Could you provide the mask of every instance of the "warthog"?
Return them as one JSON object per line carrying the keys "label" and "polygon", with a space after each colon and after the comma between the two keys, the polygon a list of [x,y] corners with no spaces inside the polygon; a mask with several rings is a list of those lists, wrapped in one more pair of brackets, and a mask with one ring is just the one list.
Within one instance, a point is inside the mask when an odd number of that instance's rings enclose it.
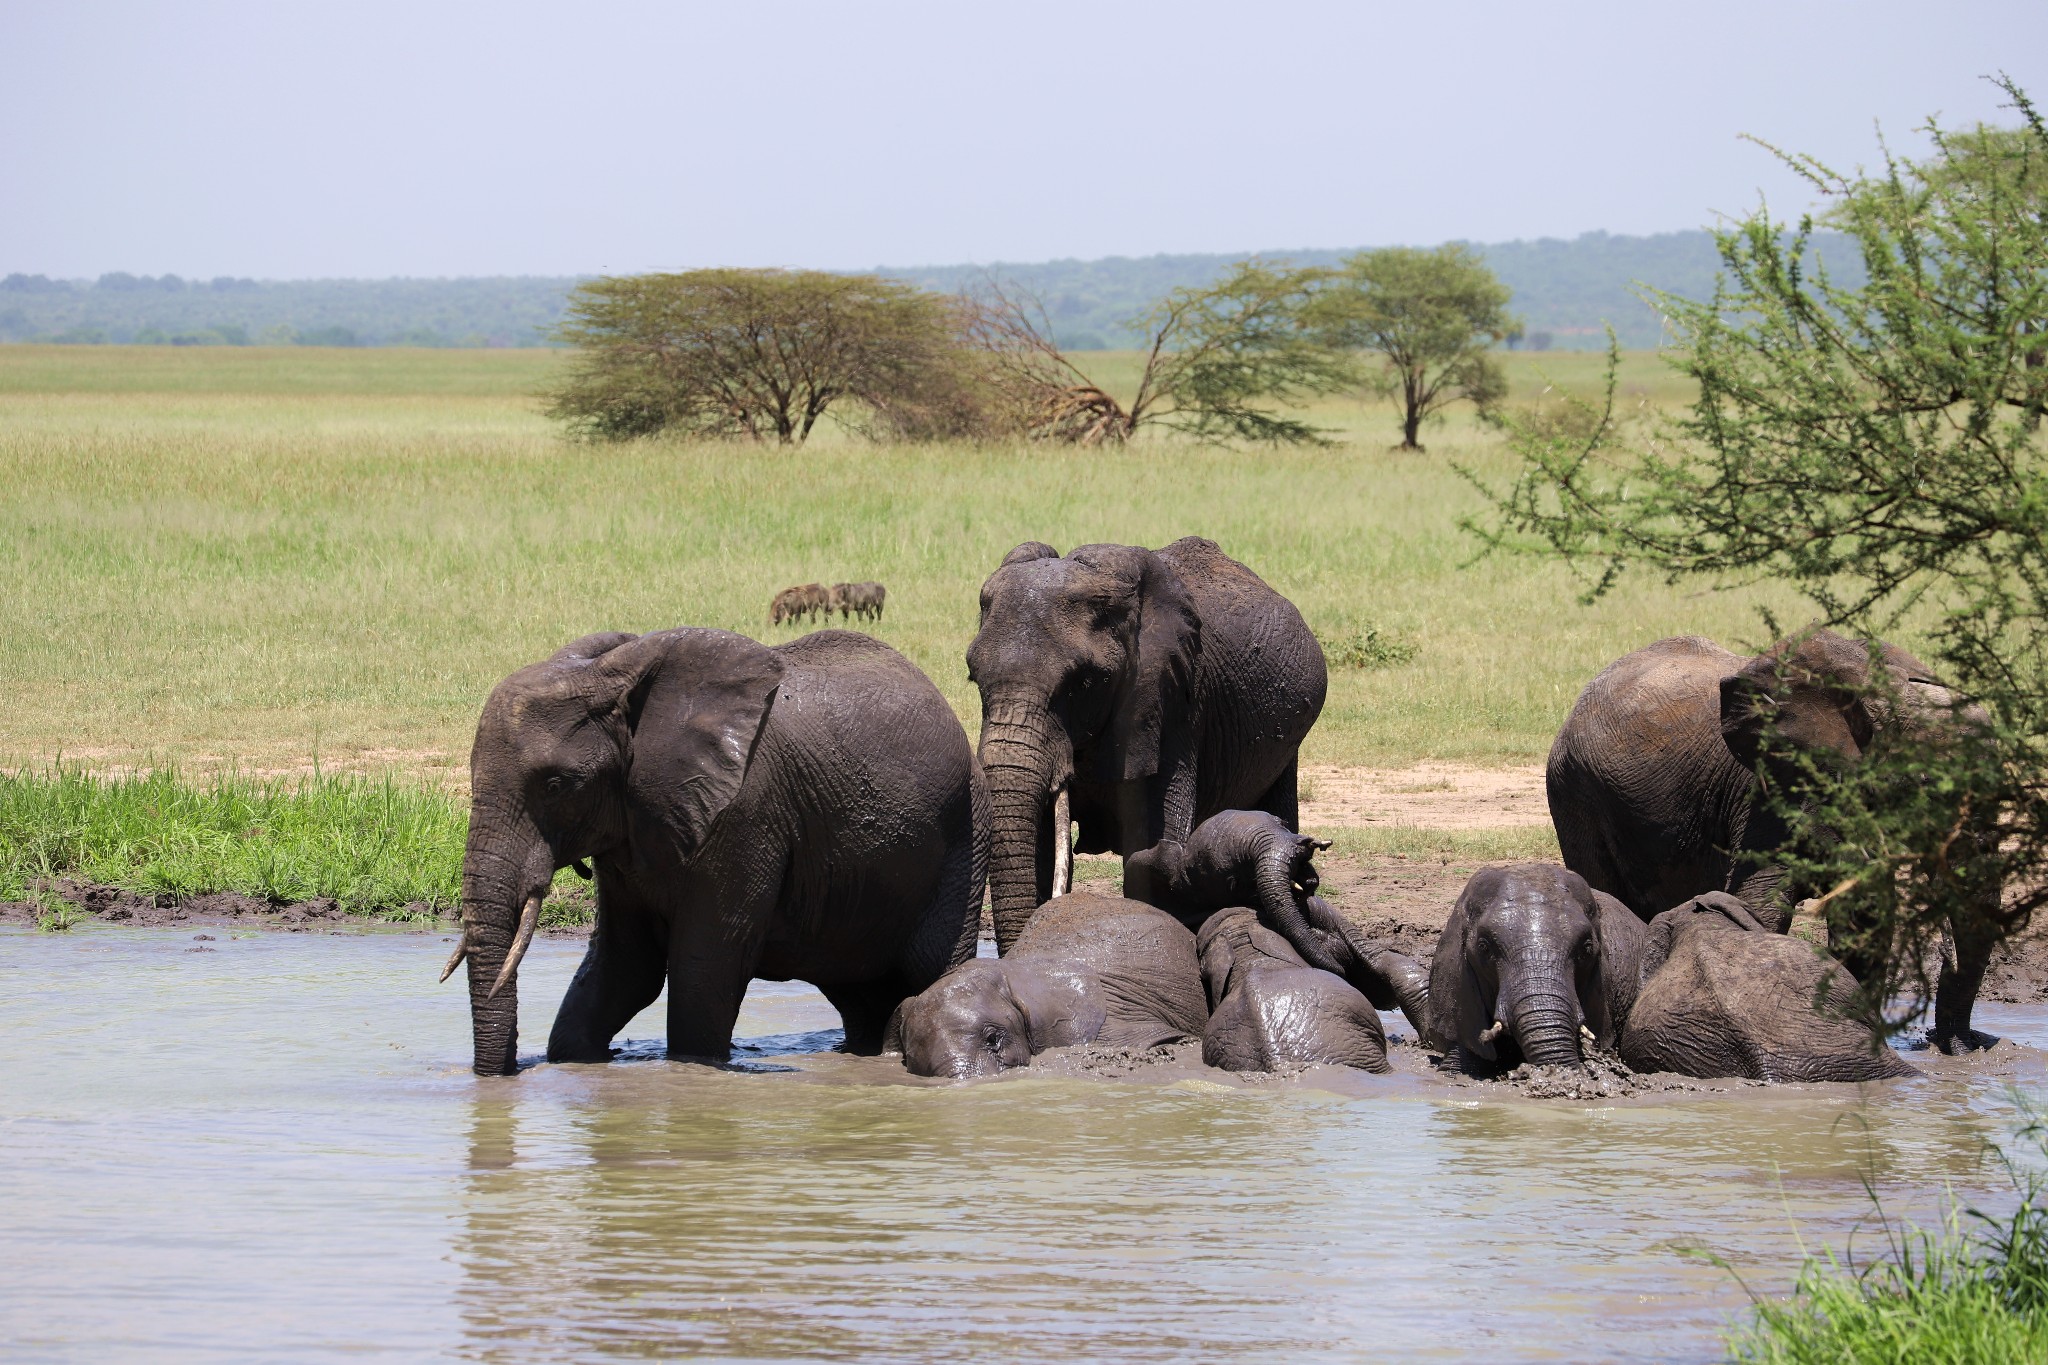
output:
{"label": "warthog", "polygon": [[832,605],[838,608],[843,618],[850,616],[877,620],[881,618],[887,590],[877,582],[838,583],[831,591]]}
{"label": "warthog", "polygon": [[771,603],[770,620],[772,625],[828,614],[833,605],[832,594],[820,583],[811,583],[786,588],[776,594]]}

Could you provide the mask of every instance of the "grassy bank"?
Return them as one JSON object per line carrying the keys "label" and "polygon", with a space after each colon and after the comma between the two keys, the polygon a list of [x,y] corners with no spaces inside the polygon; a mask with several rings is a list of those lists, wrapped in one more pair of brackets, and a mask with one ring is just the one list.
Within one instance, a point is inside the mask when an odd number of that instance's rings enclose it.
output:
{"label": "grassy bank", "polygon": [[0,775],[0,900],[36,899],[53,910],[47,883],[60,878],[147,893],[200,894],[229,890],[284,903],[330,897],[351,913],[392,913],[414,905],[421,914],[452,914],[458,903],[467,811],[451,795],[395,780],[351,775],[256,779],[222,771],[188,783],[171,768],[112,778],[64,767]]}
{"label": "grassy bank", "polygon": [[2039,1167],[2048,1160],[2048,1133],[2038,1113],[2022,1098],[2019,1104],[2028,1121],[2019,1133],[2027,1167],[2006,1159],[2018,1199],[2014,1212],[1999,1218],[1972,1211],[1953,1213],[1939,1234],[1898,1227],[1884,1220],[1884,1254],[1859,1267],[1826,1254],[1806,1262],[1788,1299],[1758,1301],[1750,1320],[1729,1334],[1731,1359],[1763,1365],[1885,1365],[1906,1361],[1963,1365],[2048,1360],[2048,1212]]}
{"label": "grassy bank", "polygon": [[[497,677],[588,630],[699,623],[782,640],[764,621],[770,595],[793,581],[877,578],[891,591],[880,635],[928,671],[972,728],[978,710],[962,664],[981,578],[1019,540],[1164,542],[1192,532],[1213,537],[1291,596],[1329,639],[1394,641],[1379,666],[1338,670],[1309,761],[1394,765],[1426,757],[1518,763],[1538,759],[1579,686],[1612,657],[1666,633],[1754,634],[1753,594],[1697,595],[1642,581],[1593,609],[1573,605],[1574,579],[1554,565],[1503,559],[1468,566],[1473,548],[1454,522],[1478,503],[1449,462],[1504,473],[1499,437],[1462,417],[1428,433],[1428,454],[1390,452],[1391,410],[1348,400],[1315,410],[1343,439],[1316,451],[1214,451],[1161,441],[1122,451],[876,447],[837,437],[801,451],[655,442],[600,449],[561,442],[528,398],[560,361],[549,353],[0,347],[0,693],[0,761],[130,766],[153,754],[197,773],[232,763],[244,772],[389,771],[459,784],[476,707]],[[1511,357],[1523,397],[1551,378],[1587,383],[1593,361],[1576,355]],[[1630,358],[1628,402],[1655,405],[1680,397],[1650,358]]]}

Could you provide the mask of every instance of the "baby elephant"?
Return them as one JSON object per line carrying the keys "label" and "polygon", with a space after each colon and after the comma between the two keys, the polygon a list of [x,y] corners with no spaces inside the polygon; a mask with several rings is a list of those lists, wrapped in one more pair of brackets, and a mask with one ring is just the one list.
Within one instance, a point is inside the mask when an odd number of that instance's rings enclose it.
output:
{"label": "baby elephant", "polygon": [[1325,1063],[1384,1073],[1388,1070],[1386,1037],[1377,1013],[1366,997],[1341,978],[1307,964],[1281,936],[1262,926],[1253,910],[1241,908],[1221,911],[1205,922],[1196,942],[1212,1012],[1203,1035],[1203,1056],[1206,1064],[1231,1071],[1267,1071]]}
{"label": "baby elephant", "polygon": [[1584,1040],[1612,1048],[1635,999],[1645,927],[1623,903],[1591,889],[1579,875],[1553,863],[1527,863],[1483,868],[1469,879],[1439,938],[1431,966],[1426,1041],[1470,1074],[1510,1070],[1518,1064],[1582,1066]]}
{"label": "baby elephant", "polygon": [[1033,1056],[1048,1049],[1091,1042],[1142,1048],[1202,1034],[1208,1014],[1193,934],[1170,915],[1137,902],[1082,892],[1058,898],[1037,909],[1009,953],[999,959],[976,959],[954,967],[923,992],[902,1002],[889,1022],[883,1049],[901,1053],[907,1070],[925,1076],[974,1077],[1029,1065]]}
{"label": "baby elephant", "polygon": [[1766,930],[1737,897],[1717,892],[1699,896],[1653,918],[1644,937],[1641,986],[1621,1037],[1620,1055],[1633,1070],[1673,1072],[1703,1078],[1739,1077],[1769,1081],[1862,1081],[1918,1074],[1866,1026],[1815,1003],[1824,985],[1828,999],[1845,1002],[1857,985],[1841,965],[1808,943]]}

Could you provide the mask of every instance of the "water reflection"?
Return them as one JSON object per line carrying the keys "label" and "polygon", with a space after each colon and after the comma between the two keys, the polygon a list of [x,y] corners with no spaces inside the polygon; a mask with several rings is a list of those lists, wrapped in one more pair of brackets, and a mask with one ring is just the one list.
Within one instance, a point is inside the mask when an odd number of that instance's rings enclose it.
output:
{"label": "water reflection", "polygon": [[[1724,1254],[1763,1288],[1785,1283],[1797,1242],[1837,1244],[1866,1212],[1861,1177],[1926,1210],[1944,1181],[1966,1194],[1996,1186],[1976,1155],[2008,1122],[2007,1083],[2039,1084],[2040,1053],[1871,1090],[1829,1087],[1600,1105],[1534,1104],[1374,1077],[1330,1090],[1023,1078],[959,1087],[911,1081],[892,1062],[836,1055],[836,1017],[804,988],[757,987],[742,1018],[741,1067],[721,1070],[660,1059],[661,1002],[627,1028],[626,1061],[480,1082],[469,1076],[463,999],[431,984],[446,947],[435,937],[225,940],[194,956],[188,935],[101,931],[0,940],[0,1348],[38,1356],[411,1353],[508,1361],[569,1356],[1219,1357],[1713,1358],[1721,1317],[1743,1301],[1725,1272],[1679,1253],[1691,1244]],[[521,976],[533,1040],[577,957],[574,945],[540,943]],[[2043,1042],[2048,1011],[1993,1012],[1992,1028]]]}

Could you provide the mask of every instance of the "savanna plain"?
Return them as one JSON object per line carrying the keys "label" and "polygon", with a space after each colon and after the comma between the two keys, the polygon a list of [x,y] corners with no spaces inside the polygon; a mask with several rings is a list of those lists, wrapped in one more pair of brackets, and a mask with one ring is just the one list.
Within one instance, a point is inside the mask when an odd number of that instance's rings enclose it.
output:
{"label": "savanna plain", "polygon": [[[2040,1084],[2048,1009],[1988,1003],[1980,1017],[2016,1045],[1881,1087],[1716,1085],[1586,1105],[1432,1086],[1412,1073],[1309,1084],[1133,1074],[1125,1084],[1050,1075],[952,1089],[907,1081],[887,1060],[834,1054],[837,1018],[805,987],[757,984],[729,1071],[661,1061],[661,1003],[627,1027],[621,1064],[475,1080],[459,988],[434,988],[460,869],[469,733],[495,680],[588,631],[706,624],[777,643],[812,627],[769,627],[770,596],[795,582],[877,579],[890,594],[876,633],[930,675],[974,734],[978,701],[964,670],[981,581],[1013,544],[1212,538],[1298,604],[1332,659],[1330,700],[1304,751],[1304,824],[1334,839],[1325,881],[1343,911],[1421,939],[1480,860],[1552,856],[1539,764],[1580,686],[1616,656],[1670,633],[1761,644],[1760,607],[1803,620],[1795,598],[1768,585],[1716,594],[1634,577],[1591,606],[1568,568],[1481,548],[1458,522],[1514,469],[1501,435],[1463,413],[1425,432],[1426,453],[1394,451],[1394,413],[1362,399],[1318,403],[1327,447],[1229,450],[1158,438],[1117,450],[875,444],[832,430],[801,449],[657,441],[602,447],[563,440],[535,399],[562,363],[555,352],[4,346],[0,347],[0,894],[20,910],[0,935],[0,1054],[4,1059],[0,1339],[25,1357],[399,1354],[505,1360],[570,1356],[1260,1358],[1718,1359],[1749,1288],[1782,1293],[1808,1249],[1877,1246],[1865,1184],[1902,1215],[1938,1219],[1944,1192],[1995,1203],[2007,1186],[1981,1155],[2013,1122],[2012,1086]],[[83,890],[332,903],[293,936],[198,920],[116,928],[86,914]],[[1599,356],[1510,355],[1515,406],[1598,390]],[[1690,396],[1653,355],[1624,357],[1620,411],[1646,423]],[[570,936],[540,941],[521,980],[537,1037],[581,950]],[[1087,358],[1114,382],[1136,364],[1114,353]]]}

